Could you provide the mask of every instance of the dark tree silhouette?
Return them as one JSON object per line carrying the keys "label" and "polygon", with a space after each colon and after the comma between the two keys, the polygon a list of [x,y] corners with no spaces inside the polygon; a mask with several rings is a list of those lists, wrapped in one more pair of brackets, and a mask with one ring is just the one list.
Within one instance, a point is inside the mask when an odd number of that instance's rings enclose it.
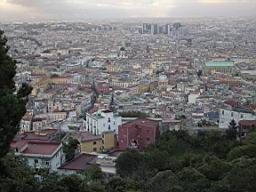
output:
{"label": "dark tree silhouette", "polygon": [[238,128],[237,124],[233,118],[229,124],[228,131],[227,129],[226,134],[228,138],[229,139],[233,139],[233,140],[237,139],[238,133]]}
{"label": "dark tree silhouette", "polygon": [[24,83],[18,91],[15,87],[15,83],[13,79],[16,73],[16,61],[11,58],[8,54],[9,47],[7,45],[7,39],[4,35],[3,31],[0,31],[0,158],[6,155],[9,149],[9,146],[19,129],[18,128],[19,123],[22,117],[26,113],[26,108],[25,106],[28,98],[27,98],[32,88]]}

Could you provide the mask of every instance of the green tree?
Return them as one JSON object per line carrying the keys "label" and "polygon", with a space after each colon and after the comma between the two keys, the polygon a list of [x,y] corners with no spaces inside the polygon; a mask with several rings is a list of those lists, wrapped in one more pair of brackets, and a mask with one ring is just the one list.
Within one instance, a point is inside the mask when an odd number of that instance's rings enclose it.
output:
{"label": "green tree", "polygon": [[18,127],[20,121],[26,112],[26,108],[25,106],[27,101],[27,97],[31,91],[31,87],[25,84],[17,91],[15,87],[14,77],[16,73],[16,62],[8,54],[9,47],[7,45],[7,38],[4,36],[3,31],[0,31],[0,158],[4,156],[8,153],[10,144],[13,139],[19,130]]}
{"label": "green tree", "polygon": [[0,192],[33,192],[37,190],[37,183],[33,175],[31,170],[19,160],[14,158],[13,154],[9,154],[0,159]]}
{"label": "green tree", "polygon": [[125,180],[119,177],[114,177],[116,178],[111,179],[106,186],[106,192],[125,192],[126,190],[126,184]]}
{"label": "green tree", "polygon": [[125,152],[120,155],[116,162],[116,166],[117,172],[120,176],[125,177],[131,177],[135,175],[141,175],[141,171],[143,171],[144,162],[144,158],[142,154],[135,150],[130,150]]}
{"label": "green tree", "polygon": [[218,181],[224,178],[225,174],[231,170],[232,166],[228,163],[214,156],[208,156],[204,159],[204,163],[200,168],[199,166],[198,170],[205,175],[208,179]]}
{"label": "green tree", "polygon": [[42,183],[41,182],[38,188],[38,192],[46,192],[44,191],[51,192],[68,192],[67,188],[64,185],[60,185],[59,182],[62,177],[55,174],[51,175],[46,175]]}
{"label": "green tree", "polygon": [[243,143],[248,144],[252,144],[256,145],[256,132],[254,129],[253,131],[249,133],[249,134],[243,142]]}
{"label": "green tree", "polygon": [[207,190],[210,186],[210,181],[201,173],[197,170],[193,168],[185,168],[177,174],[178,177],[180,182],[180,186],[182,186],[185,192],[202,192]]}
{"label": "green tree", "polygon": [[228,154],[228,160],[232,160],[237,159],[244,156],[251,158],[256,157],[256,145],[250,144],[246,145],[238,146],[232,149]]}
{"label": "green tree", "polygon": [[78,149],[79,142],[78,140],[73,138],[69,138],[69,139],[68,143],[64,145],[64,150],[66,161],[68,161],[72,160],[75,156]]}
{"label": "green tree", "polygon": [[239,161],[234,164],[234,168],[230,171],[226,178],[232,192],[255,192],[256,186],[256,159],[241,158]]}
{"label": "green tree", "polygon": [[151,170],[151,172],[157,172],[162,171],[168,168],[169,159],[169,155],[168,152],[164,151],[161,151],[155,148],[144,155],[146,166],[148,170]]}
{"label": "green tree", "polygon": [[149,191],[154,192],[174,192],[183,191],[182,187],[180,186],[179,185],[178,181],[179,181],[177,177],[172,171],[168,170],[166,171],[160,172],[155,175],[150,181],[149,186]]}
{"label": "green tree", "polygon": [[97,166],[93,166],[89,167],[86,171],[82,171],[80,174],[83,176],[84,180],[85,180],[89,183],[93,182],[96,183],[103,183],[104,177],[103,173],[99,167]]}

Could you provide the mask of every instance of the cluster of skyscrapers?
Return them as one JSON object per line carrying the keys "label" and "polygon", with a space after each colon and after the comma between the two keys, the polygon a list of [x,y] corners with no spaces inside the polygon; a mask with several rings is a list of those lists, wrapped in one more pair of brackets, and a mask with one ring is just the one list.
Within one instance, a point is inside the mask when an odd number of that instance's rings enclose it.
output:
{"label": "cluster of skyscrapers", "polygon": [[180,23],[168,24],[162,24],[164,25],[148,23],[143,23],[141,28],[140,31],[141,34],[154,34],[152,35],[159,34],[163,34],[172,35],[175,31],[175,33],[183,31],[182,30],[182,25]]}

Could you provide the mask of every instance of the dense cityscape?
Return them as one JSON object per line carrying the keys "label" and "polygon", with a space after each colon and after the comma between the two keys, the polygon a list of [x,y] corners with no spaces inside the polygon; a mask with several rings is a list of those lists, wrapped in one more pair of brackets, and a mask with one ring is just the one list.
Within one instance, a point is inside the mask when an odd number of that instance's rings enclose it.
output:
{"label": "dense cityscape", "polygon": [[[87,191],[139,192],[146,191],[185,191],[230,192],[255,191],[255,161],[256,148],[255,144],[256,110],[256,20],[252,18],[202,18],[198,19],[149,19],[138,21],[130,19],[123,22],[81,23],[65,22],[31,23],[19,23],[1,24],[0,28],[8,40],[9,54],[16,62],[15,86],[17,90],[27,85],[32,89],[27,99],[26,110],[18,124],[19,131],[9,144],[15,158],[22,159],[24,165],[33,173],[33,177],[38,182],[47,182],[52,175],[60,175],[67,178],[81,174],[87,179],[84,184],[93,188]],[[80,177],[70,181],[73,188],[65,191],[78,190],[77,182],[84,179]],[[63,189],[51,188],[45,183],[41,191],[58,191]],[[104,178],[94,178],[87,172],[101,175]],[[239,166],[247,172],[243,173],[238,170]],[[105,183],[106,188],[96,187]],[[250,180],[244,181],[245,174]],[[187,177],[191,177],[192,181],[186,181]],[[30,191],[26,188],[19,191]],[[215,170],[219,173],[209,173]]]}

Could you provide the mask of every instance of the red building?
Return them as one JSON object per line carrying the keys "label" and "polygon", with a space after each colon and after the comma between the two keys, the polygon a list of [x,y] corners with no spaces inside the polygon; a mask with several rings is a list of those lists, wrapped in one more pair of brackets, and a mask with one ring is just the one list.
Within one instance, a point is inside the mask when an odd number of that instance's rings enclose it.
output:
{"label": "red building", "polygon": [[239,128],[240,136],[243,138],[247,136],[249,132],[255,129],[256,129],[256,120],[243,120],[239,121]]}
{"label": "red building", "polygon": [[118,134],[119,148],[120,150],[124,150],[128,148],[132,148],[143,149],[147,146],[151,144],[155,143],[156,137],[160,134],[159,127],[159,123],[156,121],[148,119],[142,118],[140,118],[133,121],[124,124],[120,126],[119,125]]}

